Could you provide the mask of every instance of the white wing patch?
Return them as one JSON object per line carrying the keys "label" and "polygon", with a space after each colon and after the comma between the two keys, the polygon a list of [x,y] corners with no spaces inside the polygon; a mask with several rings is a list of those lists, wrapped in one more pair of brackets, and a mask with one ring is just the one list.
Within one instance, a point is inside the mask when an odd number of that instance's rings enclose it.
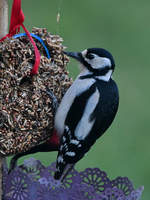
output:
{"label": "white wing patch", "polygon": [[93,92],[93,94],[89,99],[84,111],[84,113],[75,130],[75,136],[76,136],[78,140],[84,140],[84,139],[89,133],[95,121],[95,119],[92,121],[90,121],[90,117],[96,107],[97,103],[99,102],[100,94],[97,88],[94,94]]}
{"label": "white wing patch", "polygon": [[69,89],[68,89],[63,98],[57,110],[55,118],[55,127],[60,137],[63,134],[64,130],[64,125],[67,114],[75,98],[85,91],[89,89],[94,82],[95,84],[95,80],[93,79],[88,79],[82,80],[78,78],[83,74],[81,72],[80,74]]}

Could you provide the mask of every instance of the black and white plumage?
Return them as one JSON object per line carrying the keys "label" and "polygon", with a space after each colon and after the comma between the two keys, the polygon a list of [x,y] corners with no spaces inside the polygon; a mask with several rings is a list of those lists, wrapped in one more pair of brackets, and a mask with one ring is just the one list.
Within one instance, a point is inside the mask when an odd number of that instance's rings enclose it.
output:
{"label": "black and white plumage", "polygon": [[66,52],[67,55],[76,59],[81,63],[81,72],[76,79],[72,85],[68,90],[64,96],[57,110],[55,120],[55,127],[61,138],[57,160],[55,178],[58,179],[62,178],[64,172],[67,167],[73,165],[83,157],[86,152],[88,152],[91,147],[102,134],[108,129],[115,117],[116,113],[118,109],[119,99],[118,89],[116,84],[111,77],[114,70],[115,66],[114,60],[111,54],[107,51],[103,49],[99,48],[91,48],[78,53]]}

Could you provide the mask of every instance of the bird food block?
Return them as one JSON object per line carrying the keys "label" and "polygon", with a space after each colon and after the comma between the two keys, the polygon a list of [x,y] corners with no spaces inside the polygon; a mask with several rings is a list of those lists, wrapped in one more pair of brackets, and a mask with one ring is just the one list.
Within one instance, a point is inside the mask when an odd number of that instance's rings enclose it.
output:
{"label": "bird food block", "polygon": [[66,65],[69,61],[68,57],[63,53],[64,47],[62,44],[63,40],[60,36],[51,34],[44,28],[33,28],[31,33],[41,38],[47,48],[51,58],[47,58],[46,52],[44,46],[38,40],[34,38],[41,55],[41,59],[38,74],[34,76],[30,76],[30,73],[35,61],[34,49],[29,39],[25,36],[15,38],[8,38],[0,43],[0,154],[6,156],[29,150],[32,147],[44,141],[51,136],[54,124],[54,114],[52,104],[54,103],[46,91],[50,89],[60,102],[64,94],[73,82],[69,77],[66,69]]}

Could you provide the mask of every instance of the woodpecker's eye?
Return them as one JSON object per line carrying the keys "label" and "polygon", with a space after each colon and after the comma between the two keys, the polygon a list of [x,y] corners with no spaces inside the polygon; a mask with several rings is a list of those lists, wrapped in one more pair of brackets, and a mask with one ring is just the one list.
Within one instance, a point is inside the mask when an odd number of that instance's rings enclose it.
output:
{"label": "woodpecker's eye", "polygon": [[87,53],[86,56],[86,58],[90,59],[90,60],[94,58],[94,55],[90,53]]}

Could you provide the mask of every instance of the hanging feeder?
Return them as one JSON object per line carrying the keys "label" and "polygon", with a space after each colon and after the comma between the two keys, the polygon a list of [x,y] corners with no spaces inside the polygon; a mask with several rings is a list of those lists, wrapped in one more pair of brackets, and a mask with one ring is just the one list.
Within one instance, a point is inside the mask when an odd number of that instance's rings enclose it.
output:
{"label": "hanging feeder", "polygon": [[54,114],[52,105],[53,103],[47,92],[50,89],[60,102],[65,92],[70,86],[72,82],[68,76],[68,72],[66,70],[66,65],[70,59],[63,53],[64,48],[62,44],[63,39],[58,36],[48,33],[46,29],[38,28],[33,28],[31,34],[41,54],[38,72],[35,76],[31,76],[31,73],[35,59],[34,48],[26,34],[22,34],[16,35],[11,38],[7,38],[0,43],[0,154],[5,156],[29,150],[32,147],[44,141],[51,136],[54,125]]}

